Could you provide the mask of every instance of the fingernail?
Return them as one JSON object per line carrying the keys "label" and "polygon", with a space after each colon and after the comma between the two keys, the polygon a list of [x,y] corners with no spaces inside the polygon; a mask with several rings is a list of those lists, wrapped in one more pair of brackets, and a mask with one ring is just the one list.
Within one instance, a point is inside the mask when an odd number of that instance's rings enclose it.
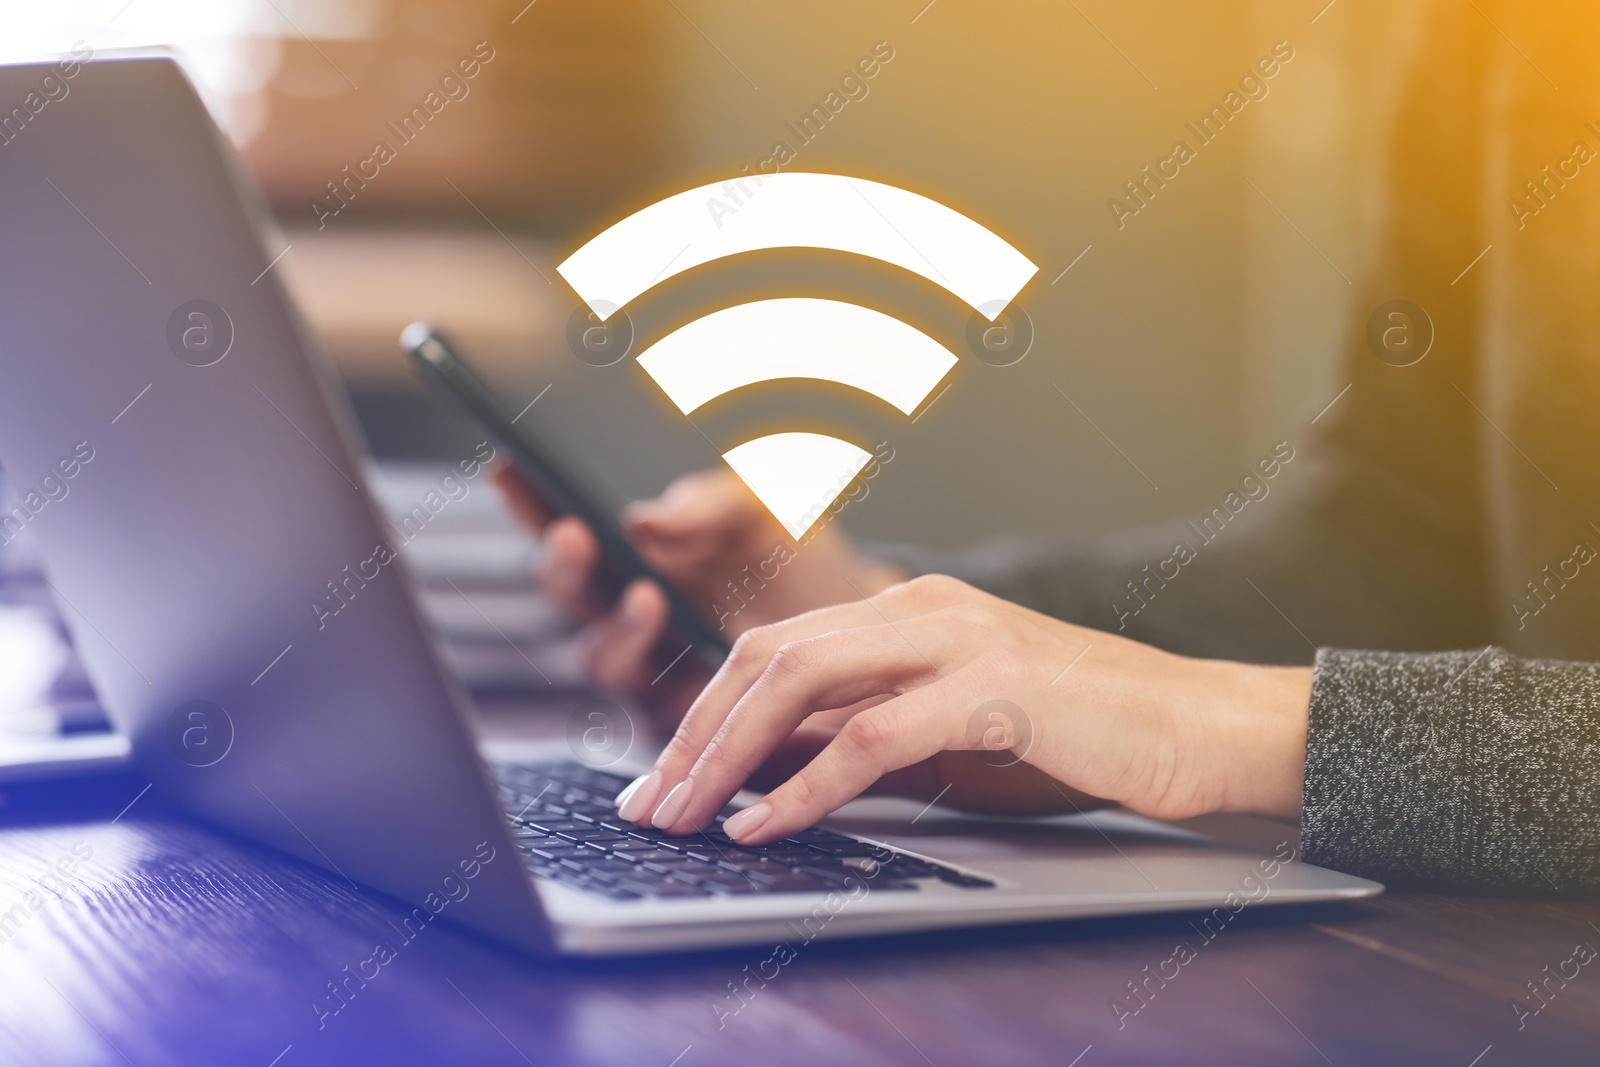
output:
{"label": "fingernail", "polygon": [[723,832],[735,840],[741,840],[745,837],[754,834],[768,820],[772,813],[772,806],[763,801],[742,810],[726,819],[723,824]]}
{"label": "fingernail", "polygon": [[664,798],[652,817],[651,824],[658,829],[666,829],[682,816],[692,795],[694,784],[693,778],[687,778],[672,789]]}
{"label": "fingernail", "polygon": [[614,798],[614,804],[619,810],[626,805],[627,801],[649,777],[648,773],[637,777],[622,789]]}
{"label": "fingernail", "polygon": [[619,817],[627,821],[636,822],[653,808],[660,791],[661,782],[654,771],[640,776],[620,793],[616,799]]}

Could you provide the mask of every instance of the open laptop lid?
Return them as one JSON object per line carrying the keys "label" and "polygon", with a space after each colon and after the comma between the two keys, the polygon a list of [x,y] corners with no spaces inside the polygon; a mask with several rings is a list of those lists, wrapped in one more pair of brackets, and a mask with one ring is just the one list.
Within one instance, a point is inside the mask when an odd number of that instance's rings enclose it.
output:
{"label": "open laptop lid", "polygon": [[49,579],[103,703],[159,790],[203,817],[452,919],[532,948],[549,944],[536,896],[511,843],[462,711],[462,695],[443,672],[394,552],[397,535],[383,523],[362,482],[348,412],[268,265],[281,250],[261,246],[265,210],[187,79],[169,56],[66,57],[60,62],[0,67],[0,456],[22,507],[0,517],[0,542],[10,527],[33,526]]}

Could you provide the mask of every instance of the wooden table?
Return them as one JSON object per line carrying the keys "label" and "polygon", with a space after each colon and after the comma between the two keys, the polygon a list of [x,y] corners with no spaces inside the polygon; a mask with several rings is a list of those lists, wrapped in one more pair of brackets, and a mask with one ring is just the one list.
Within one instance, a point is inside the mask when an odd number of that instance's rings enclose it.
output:
{"label": "wooden table", "polygon": [[[168,811],[137,777],[8,794],[0,818],[0,1065],[183,1065],[432,1064],[665,1067],[716,1064],[986,1065],[1227,1064],[1442,1065],[1600,1063],[1600,962],[1572,964],[1575,944],[1600,947],[1600,903],[1391,894],[1358,905],[1248,909],[1206,943],[1182,914],[808,945],[774,979],[739,1001],[729,994],[771,951],[750,949],[606,962],[529,960],[447,926],[430,927],[364,986],[352,981],[342,1003],[328,989],[393,932],[397,903]],[[1200,947],[1171,981],[1149,980],[1145,1003],[1128,990],[1165,966],[1179,940]],[[1525,983],[1544,980],[1549,991],[1538,1001]]]}

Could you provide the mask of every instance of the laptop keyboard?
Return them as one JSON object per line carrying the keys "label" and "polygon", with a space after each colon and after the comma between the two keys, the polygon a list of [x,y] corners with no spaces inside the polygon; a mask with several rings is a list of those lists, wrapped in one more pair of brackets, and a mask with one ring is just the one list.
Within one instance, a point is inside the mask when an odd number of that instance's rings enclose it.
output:
{"label": "laptop keyboard", "polygon": [[533,875],[619,901],[759,893],[824,893],[868,884],[872,890],[915,891],[929,880],[966,889],[994,888],[994,882],[831,831],[814,828],[763,846],[742,846],[722,834],[720,814],[713,827],[694,835],[674,836],[625,822],[616,816],[614,798],[629,780],[570,760],[535,764],[496,764],[494,769],[517,846]]}

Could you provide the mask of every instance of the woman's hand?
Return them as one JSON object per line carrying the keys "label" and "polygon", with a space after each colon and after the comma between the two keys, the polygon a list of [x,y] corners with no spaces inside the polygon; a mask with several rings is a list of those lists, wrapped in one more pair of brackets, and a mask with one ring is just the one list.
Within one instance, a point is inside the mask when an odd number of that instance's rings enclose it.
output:
{"label": "woman's hand", "polygon": [[[625,529],[640,554],[732,640],[748,629],[830,604],[870,595],[906,577],[902,572],[862,556],[834,526],[823,526],[804,545],[796,544],[731,471],[694,473],[675,482],[660,498],[632,505],[624,517]],[[524,524],[543,533],[544,551],[538,575],[541,586],[584,631],[581,638],[588,672],[604,688],[640,702],[659,714],[670,730],[711,675],[694,657],[683,657],[667,671],[684,646],[665,640],[668,605],[661,587],[647,580],[636,580],[611,601],[601,595],[598,581],[599,546],[591,530],[577,518],[552,519],[534,491],[508,464],[493,467],[492,477]]]}
{"label": "woman's hand", "polygon": [[1093,797],[1159,818],[1180,818],[1224,809],[1298,819],[1311,679],[1310,668],[1263,667],[1179,657],[1130,640],[1053,620],[939,575],[896,585],[878,594],[747,631],[690,710],[652,770],[618,796],[622,817],[680,834],[707,826],[756,769],[819,713],[874,699],[880,702],[846,719],[810,746],[817,755],[759,802],[726,820],[723,830],[741,843],[765,843],[805,828],[877,783],[906,794],[989,810],[1023,813],[1075,809]]}

